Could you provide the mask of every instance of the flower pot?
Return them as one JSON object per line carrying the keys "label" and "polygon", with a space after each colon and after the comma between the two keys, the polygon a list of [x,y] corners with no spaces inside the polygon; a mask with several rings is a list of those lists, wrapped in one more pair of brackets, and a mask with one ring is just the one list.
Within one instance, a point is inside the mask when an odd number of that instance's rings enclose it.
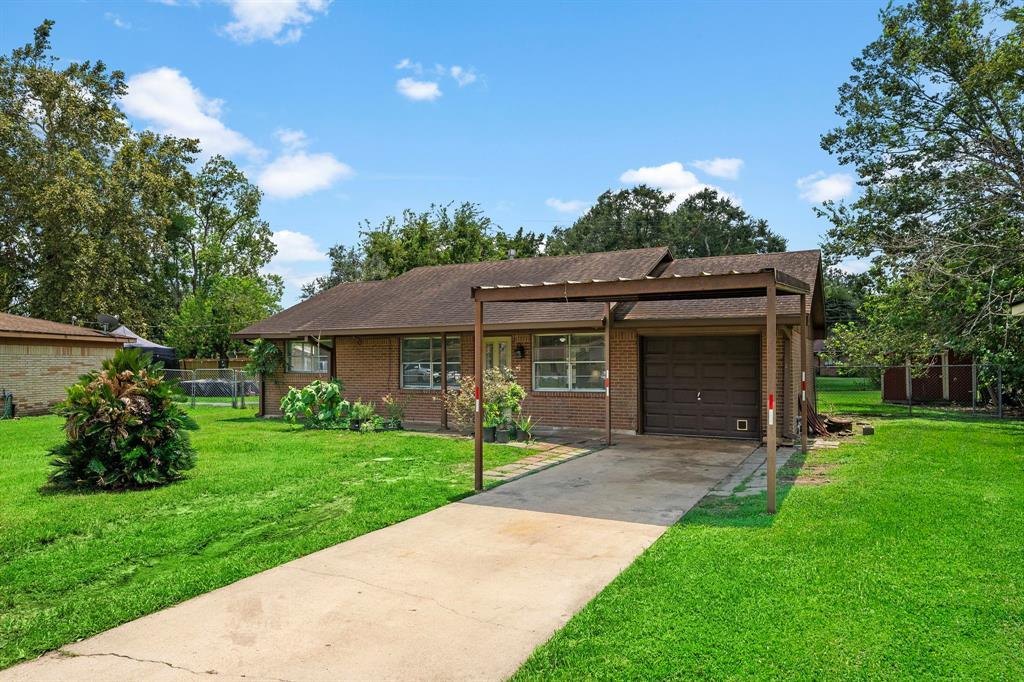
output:
{"label": "flower pot", "polygon": [[354,431],[359,431],[363,420],[359,419],[350,419],[349,426],[349,430]]}
{"label": "flower pot", "polygon": [[491,443],[495,442],[496,427],[483,427],[483,441],[486,442]]}
{"label": "flower pot", "polygon": [[532,435],[529,431],[525,431],[517,427],[516,432],[516,439],[522,441],[529,441],[533,439]]}
{"label": "flower pot", "polygon": [[501,429],[496,432],[496,441],[499,443],[507,443],[509,442],[512,431],[508,429]]}

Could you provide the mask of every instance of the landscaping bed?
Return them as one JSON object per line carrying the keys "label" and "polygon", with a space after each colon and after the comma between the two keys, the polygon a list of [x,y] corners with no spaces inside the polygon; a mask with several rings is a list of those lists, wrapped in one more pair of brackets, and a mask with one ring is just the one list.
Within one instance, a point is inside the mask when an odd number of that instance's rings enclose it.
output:
{"label": "landscaping bed", "polygon": [[[196,467],[181,481],[159,488],[126,492],[65,492],[44,487],[48,471],[46,449],[62,440],[61,421],[53,416],[0,422],[0,619],[0,667],[4,667],[331,545],[417,515],[464,496],[472,490],[472,441],[403,432],[369,433],[311,430],[277,421],[253,418],[251,411],[208,407],[191,411],[201,429],[190,433],[198,454]],[[522,458],[522,449],[490,445],[484,450],[487,467],[499,466]]]}

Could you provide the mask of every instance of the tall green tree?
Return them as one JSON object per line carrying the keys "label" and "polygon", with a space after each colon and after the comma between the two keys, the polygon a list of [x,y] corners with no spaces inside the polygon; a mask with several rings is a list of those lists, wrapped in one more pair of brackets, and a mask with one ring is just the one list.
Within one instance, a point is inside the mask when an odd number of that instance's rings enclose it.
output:
{"label": "tall green tree", "polygon": [[244,352],[244,346],[231,338],[230,334],[278,312],[283,288],[279,280],[244,276],[218,276],[209,281],[205,290],[185,296],[178,312],[171,321],[167,336],[169,341],[182,357],[215,357],[220,359],[222,366],[226,366],[231,352]]}
{"label": "tall green tree", "polygon": [[100,312],[120,314],[126,322],[143,329],[168,313],[158,293],[161,284],[151,249],[161,238],[172,208],[183,199],[188,181],[188,167],[198,150],[196,142],[132,131],[116,102],[126,91],[123,73],[109,70],[103,62],[79,62],[60,68],[50,46],[51,20],[37,27],[33,41],[0,58],[0,309],[56,320],[90,319]]}
{"label": "tall green tree", "polygon": [[833,222],[825,244],[834,254],[873,258],[873,293],[868,299],[867,321],[855,328],[866,343],[892,346],[900,336],[900,346],[925,354],[948,347],[1000,361],[1005,367],[1024,368],[1024,325],[1010,314],[1010,301],[1024,297],[1024,12],[1019,6],[999,0],[917,0],[881,11],[882,33],[852,63],[854,75],[840,88],[837,112],[844,123],[822,137],[822,146],[844,164],[855,166],[860,179],[861,195],[850,205],[825,204],[820,211]]}
{"label": "tall green tree", "polygon": [[332,264],[331,273],[303,287],[303,296],[308,297],[342,282],[393,278],[415,267],[495,260],[510,257],[530,257],[540,254],[543,236],[519,228],[515,233],[507,233],[493,224],[477,205],[467,202],[457,205],[432,205],[429,210],[418,212],[407,209],[400,218],[388,217],[375,226],[365,221],[360,227],[360,243],[358,248],[337,244],[328,251]]}
{"label": "tall green tree", "polygon": [[663,246],[668,246],[675,257],[684,258],[749,253],[761,253],[786,250],[787,241],[770,229],[766,220],[753,218],[726,196],[707,188],[685,198],[674,210],[670,210],[674,196],[641,184],[637,187],[603,193],[592,207],[570,227],[555,227],[546,243],[545,252],[552,255],[580,253]]}

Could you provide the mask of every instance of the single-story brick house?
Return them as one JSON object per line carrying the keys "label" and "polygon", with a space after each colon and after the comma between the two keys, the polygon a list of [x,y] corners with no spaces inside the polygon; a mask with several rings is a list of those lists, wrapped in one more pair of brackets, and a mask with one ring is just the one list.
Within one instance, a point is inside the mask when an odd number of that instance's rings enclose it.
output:
{"label": "single-story brick house", "polygon": [[[766,300],[761,296],[717,299],[639,301],[614,304],[606,368],[604,332],[605,304],[588,302],[488,303],[484,315],[484,366],[510,367],[528,393],[523,409],[547,427],[603,428],[605,424],[605,370],[615,379],[611,397],[611,425],[616,431],[710,436],[760,438],[765,435]],[[301,386],[316,378],[340,377],[348,398],[379,402],[385,393],[408,398],[408,420],[439,422],[444,418],[440,397],[442,353],[446,353],[447,383],[455,386],[459,375],[473,373],[473,287],[532,283],[681,277],[776,270],[809,285],[806,307],[812,338],[823,338],[825,326],[820,252],[813,251],[674,259],[666,247],[569,256],[543,257],[417,268],[391,280],[341,284],[234,334],[237,339],[270,339],[283,350],[287,364],[280,373],[265,378],[261,413],[280,415],[280,399],[290,386]],[[777,435],[788,439],[797,434],[801,342],[799,296],[782,296],[777,305]]]}
{"label": "single-story brick house", "polygon": [[82,327],[4,313],[0,313],[0,389],[13,393],[16,415],[44,414],[56,403],[65,398],[64,387],[75,382],[83,374],[100,367],[102,361],[113,356],[114,352],[130,339]]}

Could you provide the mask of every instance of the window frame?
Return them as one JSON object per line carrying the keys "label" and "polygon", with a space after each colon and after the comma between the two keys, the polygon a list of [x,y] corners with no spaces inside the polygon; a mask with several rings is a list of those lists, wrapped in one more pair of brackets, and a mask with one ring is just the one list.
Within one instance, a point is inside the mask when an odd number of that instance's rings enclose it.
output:
{"label": "window frame", "polygon": [[[331,374],[332,352],[332,348],[326,345],[303,339],[287,339],[285,345],[285,349],[286,369],[287,373],[312,374]],[[315,355],[311,354],[307,357],[314,358],[318,361],[324,361],[326,365],[324,369],[296,369],[293,364],[292,347],[297,344],[313,347],[317,351]]]}
{"label": "window frame", "polygon": [[[604,334],[600,332],[583,332],[567,333],[556,333],[534,334],[533,339],[532,366],[532,390],[538,392],[605,393],[604,386],[592,388],[578,388],[574,387],[576,376],[576,364],[591,365],[598,364],[602,366],[601,374],[603,379],[607,372],[607,348],[603,349],[602,360],[583,360],[577,361],[575,358],[573,338],[580,336],[600,337],[602,346],[604,345]],[[537,372],[538,365],[553,365],[551,364],[565,365],[567,385],[559,387],[538,387]],[[539,338],[566,337],[565,348],[565,360],[558,360],[538,359]]]}
{"label": "window frame", "polygon": [[[440,353],[437,362],[433,360],[435,350],[438,349],[447,357],[448,348],[441,345],[441,334],[433,335],[412,335],[400,337],[399,346],[399,385],[401,390],[420,391],[441,391],[441,381],[434,382],[435,373],[439,378],[442,366]],[[406,340],[429,339],[427,362],[406,362],[404,355]],[[429,385],[407,385],[405,379],[405,371],[406,365],[425,365],[429,365]],[[445,337],[447,346],[455,346],[458,354],[458,361],[449,360],[445,363],[447,371],[451,373],[453,365],[457,366],[459,377],[461,374],[462,356],[461,336],[456,334],[450,334]],[[448,388],[452,389],[452,383],[448,382]]]}

